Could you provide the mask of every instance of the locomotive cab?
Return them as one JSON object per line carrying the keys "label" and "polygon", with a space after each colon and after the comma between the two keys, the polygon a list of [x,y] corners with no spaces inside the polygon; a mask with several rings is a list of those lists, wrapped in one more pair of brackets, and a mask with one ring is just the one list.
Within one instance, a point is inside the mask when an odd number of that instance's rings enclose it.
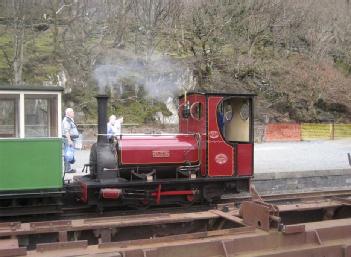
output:
{"label": "locomotive cab", "polygon": [[[251,94],[208,93],[199,93],[193,92],[179,97],[180,109],[179,113],[180,117],[179,129],[181,133],[200,133],[202,150],[201,153],[201,176],[206,178],[211,181],[216,180],[216,183],[207,183],[203,185],[202,190],[203,197],[209,201],[220,198],[224,193],[234,193],[242,191],[248,191],[250,186],[250,179],[253,175],[253,155],[254,151],[253,115],[253,100],[255,95]],[[192,109],[196,104],[200,107],[195,109],[206,110],[197,112],[198,116],[193,114]],[[187,109],[189,110],[190,115],[184,115]]]}
{"label": "locomotive cab", "polygon": [[[201,133],[202,156],[201,159],[202,163],[201,172],[202,176],[217,177],[227,176],[236,177],[253,176],[253,146],[254,142],[253,125],[253,94],[243,94],[199,93],[194,93],[196,92],[183,95],[179,98],[180,108],[179,114],[180,118],[179,128],[181,133]],[[184,110],[188,108],[190,111],[190,116],[184,116]],[[193,111],[193,106],[196,106]]]}

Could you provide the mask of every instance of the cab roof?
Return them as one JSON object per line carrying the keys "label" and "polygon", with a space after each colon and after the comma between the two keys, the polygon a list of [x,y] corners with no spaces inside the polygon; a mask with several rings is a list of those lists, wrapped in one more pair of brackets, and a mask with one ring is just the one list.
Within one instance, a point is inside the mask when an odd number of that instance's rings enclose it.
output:
{"label": "cab roof", "polygon": [[[208,96],[215,96],[232,97],[249,97],[249,98],[257,96],[256,94],[250,93],[240,93],[232,92],[234,93],[228,92],[202,92],[190,91],[186,93],[189,97],[189,95],[198,94]],[[180,98],[184,97],[184,94],[183,94],[178,97]]]}

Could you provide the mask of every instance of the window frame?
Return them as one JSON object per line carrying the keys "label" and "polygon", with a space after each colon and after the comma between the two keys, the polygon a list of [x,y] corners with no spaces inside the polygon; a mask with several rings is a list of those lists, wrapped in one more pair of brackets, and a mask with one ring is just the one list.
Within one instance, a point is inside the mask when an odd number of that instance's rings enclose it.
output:
{"label": "window frame", "polygon": [[10,137],[5,136],[2,138],[18,138],[19,136],[19,95],[17,94],[7,93],[9,94],[0,94],[0,99],[5,102],[6,101],[13,102],[14,110],[15,115],[12,120],[14,121],[14,136],[8,136]]}
{"label": "window frame", "polygon": [[[18,107],[16,115],[17,115],[16,126],[18,126],[18,134],[14,137],[8,139],[19,138],[33,138],[31,137],[26,137],[25,134],[25,95],[29,95],[32,97],[45,98],[45,96],[56,97],[57,102],[55,107],[57,108],[57,128],[57,132],[55,137],[51,137],[52,138],[62,137],[61,124],[61,120],[62,114],[61,110],[62,106],[61,101],[61,92],[57,91],[32,91],[28,90],[24,91],[12,90],[0,90],[0,95],[13,95],[19,97]],[[43,137],[45,138],[51,138],[49,137]]]}
{"label": "window frame", "polygon": [[[219,103],[217,107],[217,110],[216,117],[219,130],[224,140],[224,141],[228,142],[232,144],[252,144],[254,141],[254,105],[253,98],[244,96],[230,96],[228,97],[223,97],[223,98]],[[244,141],[240,140],[234,140],[236,141],[228,140],[227,141],[226,137],[223,132],[219,125],[219,116],[220,108],[222,108],[225,101],[229,101],[234,99],[241,99],[246,101],[247,102],[243,104],[248,104],[249,111],[248,116],[249,122],[249,139]],[[230,121],[234,118],[234,113],[232,113],[232,117]],[[240,117],[240,112],[239,115]]]}

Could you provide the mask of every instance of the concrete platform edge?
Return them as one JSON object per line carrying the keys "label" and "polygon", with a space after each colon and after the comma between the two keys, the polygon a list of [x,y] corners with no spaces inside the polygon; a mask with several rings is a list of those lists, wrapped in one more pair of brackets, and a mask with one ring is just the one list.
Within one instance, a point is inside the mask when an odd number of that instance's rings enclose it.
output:
{"label": "concrete platform edge", "polygon": [[280,172],[258,173],[255,174],[253,180],[270,180],[281,179],[300,178],[314,177],[329,176],[341,176],[350,175],[350,179],[351,177],[351,169],[336,169],[334,170],[320,170],[302,171]]}

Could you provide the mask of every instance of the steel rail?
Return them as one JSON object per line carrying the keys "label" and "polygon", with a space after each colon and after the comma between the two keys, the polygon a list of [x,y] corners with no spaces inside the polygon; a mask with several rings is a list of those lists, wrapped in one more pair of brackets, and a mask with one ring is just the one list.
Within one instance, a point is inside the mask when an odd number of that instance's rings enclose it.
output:
{"label": "steel rail", "polygon": [[[270,194],[266,194],[260,195],[262,199],[269,202],[286,201],[293,201],[309,199],[324,198],[340,196],[351,196],[351,189],[335,189],[337,190],[319,191],[302,192],[296,193],[292,193]],[[244,195],[239,195],[241,196],[233,195],[228,195],[223,197],[222,201],[224,202],[229,200],[230,201],[238,202],[247,201],[251,199],[251,197],[248,193]]]}

